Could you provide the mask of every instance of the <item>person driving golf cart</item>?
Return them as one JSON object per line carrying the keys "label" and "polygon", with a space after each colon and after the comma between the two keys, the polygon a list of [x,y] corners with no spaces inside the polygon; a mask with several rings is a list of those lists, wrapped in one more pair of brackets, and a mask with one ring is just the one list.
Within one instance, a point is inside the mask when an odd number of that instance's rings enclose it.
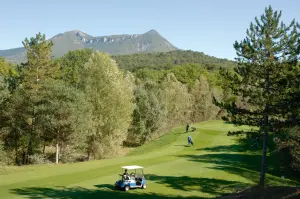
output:
{"label": "person driving golf cart", "polygon": [[123,174],[123,179],[125,180],[129,180],[130,178],[129,177],[129,173],[128,175],[127,170],[126,168]]}

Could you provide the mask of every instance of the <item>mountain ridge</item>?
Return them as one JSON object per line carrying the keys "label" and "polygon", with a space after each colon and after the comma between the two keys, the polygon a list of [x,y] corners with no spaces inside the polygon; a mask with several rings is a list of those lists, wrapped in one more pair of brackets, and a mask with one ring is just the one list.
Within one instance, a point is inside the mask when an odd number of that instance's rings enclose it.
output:
{"label": "mountain ridge", "polygon": [[[87,48],[91,48],[95,50],[101,51],[113,55],[117,55],[132,54],[144,52],[166,52],[173,51],[178,49],[165,38],[159,34],[156,30],[152,29],[142,34],[121,34],[117,35],[95,36],[90,35],[82,31],[78,30],[73,30],[67,31],[63,33],[59,33],[46,41],[53,41],[54,45],[52,48],[52,54],[54,58],[60,57],[72,50],[82,49]],[[23,47],[19,47],[10,49],[0,50],[0,57],[4,57],[8,60],[15,63],[20,63],[26,61],[26,49]]]}

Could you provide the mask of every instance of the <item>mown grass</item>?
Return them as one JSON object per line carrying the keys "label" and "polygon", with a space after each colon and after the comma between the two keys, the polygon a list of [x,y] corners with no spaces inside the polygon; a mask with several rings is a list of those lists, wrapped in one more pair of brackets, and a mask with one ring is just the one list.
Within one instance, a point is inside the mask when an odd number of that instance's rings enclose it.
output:
{"label": "mown grass", "polygon": [[[209,121],[193,125],[198,129],[194,132],[185,133],[185,127],[176,128],[171,133],[145,145],[132,150],[130,155],[98,161],[60,165],[37,165],[25,167],[9,167],[0,174],[0,198],[53,198],[57,199],[68,198],[74,199],[85,198],[115,198],[119,197],[126,198],[186,198],[213,198],[220,195],[233,192],[257,184],[259,180],[260,160],[260,149],[256,150],[249,148],[250,143],[238,143],[235,137],[227,136],[226,131],[241,128],[219,121]],[[121,171],[120,167],[125,165],[144,165],[148,188],[144,190],[140,189],[131,190],[127,193],[111,190]],[[297,185],[297,179],[280,178],[284,174],[276,167],[276,157],[268,156],[268,164],[267,184],[272,185]],[[191,135],[194,141],[195,146],[187,146],[187,135]]]}

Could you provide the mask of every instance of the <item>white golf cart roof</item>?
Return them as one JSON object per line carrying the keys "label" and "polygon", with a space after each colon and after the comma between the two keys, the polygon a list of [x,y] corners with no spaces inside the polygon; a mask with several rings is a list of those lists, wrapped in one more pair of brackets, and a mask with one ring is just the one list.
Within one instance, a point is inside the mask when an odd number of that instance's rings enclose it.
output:
{"label": "white golf cart roof", "polygon": [[143,169],[143,167],[135,165],[131,165],[133,166],[124,166],[120,168],[130,170],[135,169]]}

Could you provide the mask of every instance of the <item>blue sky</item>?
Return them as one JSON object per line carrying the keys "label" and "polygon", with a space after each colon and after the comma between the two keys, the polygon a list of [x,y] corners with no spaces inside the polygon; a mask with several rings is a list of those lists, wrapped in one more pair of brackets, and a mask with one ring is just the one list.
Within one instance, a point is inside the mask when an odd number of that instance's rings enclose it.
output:
{"label": "blue sky", "polygon": [[94,36],[101,36],[115,34],[136,34],[143,33],[152,29],[156,30],[178,48],[186,50],[191,50],[203,52],[206,54],[222,58],[232,59],[236,56],[233,46],[235,40],[242,40],[246,35],[246,30],[249,26],[250,22],[254,21],[254,17],[263,14],[265,6],[272,5],[274,10],[282,10],[283,14],[282,19],[285,23],[289,23],[294,18],[300,22],[300,0],[294,0],[212,0],[130,0],[115,0],[111,1],[93,0],[43,0],[12,0],[1,2],[0,21],[1,26],[0,35],[0,50],[22,46],[22,41],[27,37],[33,36],[38,32],[42,32],[49,38],[59,33],[71,30],[80,30]]}

